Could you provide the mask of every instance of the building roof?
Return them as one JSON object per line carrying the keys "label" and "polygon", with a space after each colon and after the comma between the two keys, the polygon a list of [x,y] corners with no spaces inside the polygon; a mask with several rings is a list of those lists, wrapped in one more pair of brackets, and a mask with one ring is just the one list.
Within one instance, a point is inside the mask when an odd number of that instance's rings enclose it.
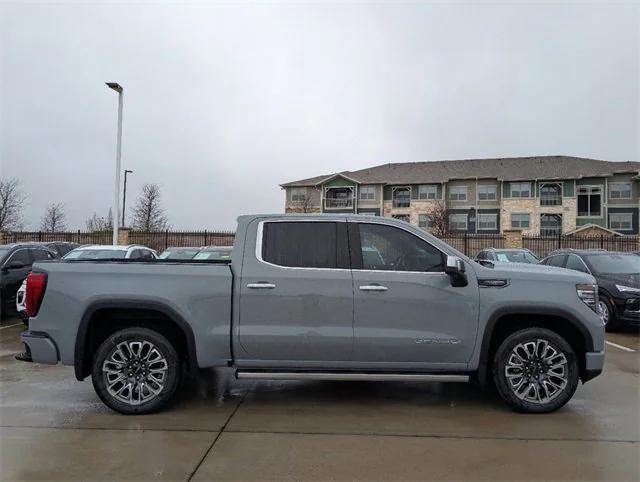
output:
{"label": "building roof", "polygon": [[341,175],[362,184],[417,184],[446,182],[459,179],[496,179],[506,181],[529,180],[535,179],[544,180],[578,179],[589,177],[601,177],[610,176],[615,173],[640,173],[640,162],[627,161],[621,162],[605,161],[593,159],[568,156],[534,156],[529,157],[477,159],[391,163],[354,171],[345,171],[284,183],[280,187],[316,186],[337,175]]}

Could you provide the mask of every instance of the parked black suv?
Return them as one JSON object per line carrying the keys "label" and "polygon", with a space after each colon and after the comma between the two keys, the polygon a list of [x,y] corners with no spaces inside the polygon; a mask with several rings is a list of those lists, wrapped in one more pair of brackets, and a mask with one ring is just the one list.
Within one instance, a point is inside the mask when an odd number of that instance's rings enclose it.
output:
{"label": "parked black suv", "polygon": [[58,254],[41,243],[13,243],[15,244],[0,245],[0,318],[9,313],[15,314],[16,310],[16,294],[22,283],[31,269],[33,262],[42,260],[59,258]]}
{"label": "parked black suv", "polygon": [[633,253],[613,252],[602,250],[584,250],[564,249],[551,252],[548,257],[542,260],[541,264],[562,267],[591,274],[595,277],[599,288],[599,310],[606,327],[607,331],[613,331],[624,325],[640,327],[640,257]]}

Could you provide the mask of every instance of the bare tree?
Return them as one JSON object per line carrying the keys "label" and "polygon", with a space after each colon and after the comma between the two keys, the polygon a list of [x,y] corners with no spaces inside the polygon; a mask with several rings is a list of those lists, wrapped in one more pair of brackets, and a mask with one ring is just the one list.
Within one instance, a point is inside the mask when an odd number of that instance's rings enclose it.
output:
{"label": "bare tree", "polygon": [[429,227],[430,232],[435,236],[440,237],[446,236],[450,232],[449,223],[449,213],[445,203],[442,201],[436,201],[428,211]]}
{"label": "bare tree", "polygon": [[86,221],[86,225],[87,231],[93,232],[102,231],[111,231],[113,228],[113,222],[112,209],[110,208],[106,217],[102,217],[97,215],[95,212],[92,217],[88,218]]}
{"label": "bare tree", "polygon": [[41,231],[50,232],[58,232],[66,230],[66,215],[64,211],[64,204],[60,202],[56,203],[50,203],[46,208],[45,214],[41,221]]}
{"label": "bare tree", "polygon": [[18,179],[15,178],[11,179],[0,179],[0,231],[6,231],[18,229],[23,226],[22,219],[22,212],[26,198],[20,189],[20,183]]}
{"label": "bare tree", "polygon": [[307,193],[305,193],[301,200],[298,204],[299,208],[302,213],[309,213],[314,211],[314,208],[312,196],[311,196]]}
{"label": "bare tree", "polygon": [[143,231],[156,231],[168,228],[168,220],[161,205],[161,198],[160,189],[157,184],[144,184],[142,188],[142,192],[138,198],[133,209],[133,219],[132,228]]}

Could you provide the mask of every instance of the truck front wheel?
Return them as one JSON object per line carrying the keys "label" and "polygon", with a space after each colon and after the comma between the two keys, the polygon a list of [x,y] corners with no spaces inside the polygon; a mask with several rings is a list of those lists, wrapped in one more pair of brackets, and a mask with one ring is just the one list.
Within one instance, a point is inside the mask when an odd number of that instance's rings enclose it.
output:
{"label": "truck front wheel", "polygon": [[577,387],[579,376],[576,356],[571,346],[559,334],[547,329],[534,327],[517,331],[506,338],[497,349],[493,362],[493,374],[495,385],[501,397],[513,408],[518,411],[533,413],[547,413],[559,409],[571,399]]}
{"label": "truck front wheel", "polygon": [[175,348],[164,336],[155,331],[145,328],[133,327],[118,331],[110,336],[101,344],[94,357],[92,368],[92,380],[95,391],[103,402],[112,409],[124,414],[142,414],[154,412],[165,406],[173,396],[180,382],[180,363]]}

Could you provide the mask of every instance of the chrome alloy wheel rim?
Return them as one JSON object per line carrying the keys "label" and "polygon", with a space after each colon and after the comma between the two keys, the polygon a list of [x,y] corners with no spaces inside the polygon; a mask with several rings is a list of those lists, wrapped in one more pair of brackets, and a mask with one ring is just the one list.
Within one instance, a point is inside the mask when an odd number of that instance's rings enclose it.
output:
{"label": "chrome alloy wheel rim", "polygon": [[550,344],[547,340],[541,339],[518,344],[511,352],[505,367],[505,375],[514,394],[521,400],[538,404],[548,403],[561,394],[568,384],[568,363],[564,354]]}
{"label": "chrome alloy wheel rim", "polygon": [[112,349],[102,366],[103,377],[109,394],[117,400],[130,405],[139,405],[153,399],[163,390],[167,376],[168,364],[164,356],[154,344],[146,340],[138,341],[129,340],[120,343]]}
{"label": "chrome alloy wheel rim", "polygon": [[600,316],[604,325],[606,325],[609,321],[610,316],[609,311],[607,304],[603,301],[599,301],[598,307]]}

